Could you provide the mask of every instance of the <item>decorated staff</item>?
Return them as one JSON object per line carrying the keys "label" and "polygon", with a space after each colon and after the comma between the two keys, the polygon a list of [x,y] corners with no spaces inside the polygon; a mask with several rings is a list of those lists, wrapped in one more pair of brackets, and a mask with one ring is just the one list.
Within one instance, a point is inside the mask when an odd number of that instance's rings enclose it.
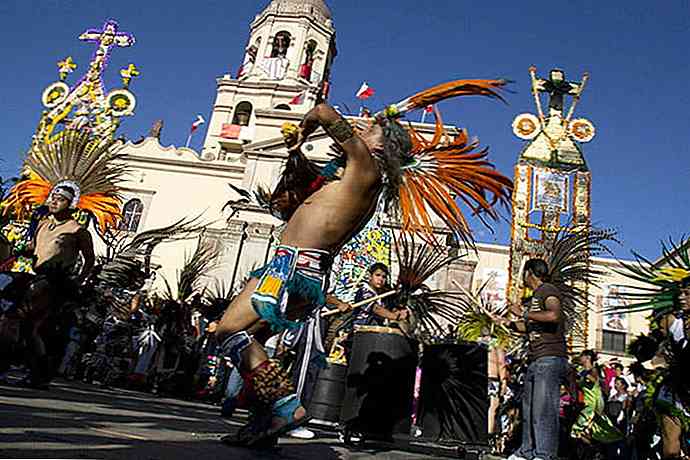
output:
{"label": "decorated staff", "polygon": [[682,455],[681,443],[687,436],[690,429],[690,381],[687,377],[687,369],[690,364],[690,257],[688,251],[690,239],[684,239],[677,243],[670,239],[668,244],[662,243],[662,253],[663,267],[633,251],[636,263],[621,262],[623,269],[618,271],[637,284],[625,286],[625,291],[619,295],[628,303],[606,310],[610,312],[628,313],[650,311],[650,336],[642,336],[630,344],[630,351],[641,364],[657,356],[663,359],[664,364],[656,369],[647,386],[648,397],[646,401],[649,410],[656,414],[661,427],[663,459],[679,459]]}

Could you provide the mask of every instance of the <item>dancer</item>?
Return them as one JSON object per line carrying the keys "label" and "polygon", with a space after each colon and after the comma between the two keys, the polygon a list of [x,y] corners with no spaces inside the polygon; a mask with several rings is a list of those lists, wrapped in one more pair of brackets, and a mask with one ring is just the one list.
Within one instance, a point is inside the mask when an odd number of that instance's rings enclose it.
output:
{"label": "dancer", "polygon": [[690,362],[690,270],[689,238],[677,244],[670,240],[670,247],[662,243],[662,255],[667,266],[662,268],[634,252],[637,262],[633,264],[621,262],[625,269],[624,273],[631,279],[645,284],[626,286],[626,291],[619,295],[630,302],[611,310],[618,312],[629,312],[651,310],[650,329],[652,333],[648,336],[641,336],[631,350],[641,364],[658,356],[663,363],[649,381],[647,387],[648,397],[646,401],[650,410],[657,414],[662,440],[662,459],[681,459],[683,450],[682,444],[690,429],[690,381],[685,375]]}
{"label": "dancer", "polygon": [[571,437],[575,439],[576,458],[589,459],[597,458],[597,452],[605,450],[603,445],[617,442],[623,440],[623,434],[614,425],[605,412],[605,405],[604,392],[602,386],[603,380],[596,366],[597,354],[592,350],[583,350],[579,357],[579,363],[581,367],[578,377],[578,386],[583,395],[584,405],[581,409],[571,430]]}
{"label": "dancer", "polygon": [[29,271],[32,276],[19,276],[15,282],[22,286],[15,291],[22,294],[17,300],[16,316],[21,323],[22,336],[31,349],[29,364],[30,371],[27,383],[33,386],[44,386],[50,379],[51,364],[47,362],[45,346],[40,331],[51,320],[51,315],[60,315],[60,309],[70,295],[76,294],[78,287],[90,273],[94,263],[93,245],[88,226],[93,216],[101,231],[115,226],[121,215],[118,182],[125,171],[124,166],[112,163],[117,157],[112,148],[113,144],[83,131],[65,130],[57,141],[50,143],[37,143],[29,153],[24,165],[25,176],[11,189],[3,207],[5,213],[10,213],[19,220],[30,218],[30,223],[18,246],[30,251],[32,266],[20,263],[10,264],[13,271]]}
{"label": "dancer", "polygon": [[[223,343],[223,350],[241,372],[246,386],[251,389],[256,401],[250,422],[236,437],[225,438],[226,442],[243,445],[273,444],[278,436],[305,423],[307,414],[285,372],[273,361],[269,360],[260,344],[247,332],[263,318],[276,330],[295,326],[293,321],[305,318],[309,309],[320,308],[325,304],[324,289],[332,255],[368,221],[385,186],[388,203],[400,206],[403,230],[422,232],[431,239],[433,230],[427,206],[435,211],[462,240],[471,239],[467,223],[451,194],[463,197],[476,211],[483,210],[491,217],[498,216],[492,206],[496,201],[507,203],[512,184],[508,178],[497,173],[485,160],[485,152],[473,153],[477,143],[467,143],[466,132],[451,140],[444,133],[440,117],[437,121],[437,137],[428,142],[413,130],[406,130],[398,120],[405,111],[425,106],[449,97],[472,94],[499,97],[495,90],[504,84],[502,80],[453,82],[430,89],[405,100],[370,119],[367,126],[356,130],[332,108],[324,104],[318,105],[305,116],[300,128],[285,127],[284,134],[290,150],[287,166],[282,179],[269,201],[272,211],[288,221],[273,259],[266,267],[254,273],[242,292],[235,298],[221,320],[217,332]],[[333,140],[340,155],[319,172],[300,151],[301,144],[320,126]],[[341,179],[334,180],[337,168],[344,168]],[[491,202],[485,198],[488,192],[496,198]]]}

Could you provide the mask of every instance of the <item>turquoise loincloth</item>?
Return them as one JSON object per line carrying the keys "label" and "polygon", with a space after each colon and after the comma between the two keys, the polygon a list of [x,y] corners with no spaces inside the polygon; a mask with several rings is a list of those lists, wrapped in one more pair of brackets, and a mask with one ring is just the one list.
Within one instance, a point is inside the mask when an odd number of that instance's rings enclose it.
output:
{"label": "turquoise loincloth", "polygon": [[288,304],[288,299],[291,294],[297,295],[310,303],[311,308],[306,311],[305,318],[311,311],[322,307],[325,303],[325,292],[328,270],[330,266],[330,254],[326,251],[314,249],[300,249],[282,245],[277,248],[273,259],[265,266],[249,274],[259,279],[259,283],[251,297],[252,306],[259,316],[270,323],[273,330],[277,332],[287,329],[293,329],[299,326],[299,321],[289,321],[286,316]]}

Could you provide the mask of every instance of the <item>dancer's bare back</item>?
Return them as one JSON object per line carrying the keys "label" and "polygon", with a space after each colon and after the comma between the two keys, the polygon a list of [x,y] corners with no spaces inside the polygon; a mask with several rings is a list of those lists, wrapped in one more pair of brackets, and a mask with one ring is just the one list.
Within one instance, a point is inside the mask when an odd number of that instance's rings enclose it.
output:
{"label": "dancer's bare back", "polygon": [[[379,126],[374,125],[367,134],[367,144],[355,133],[349,133],[341,124],[341,132],[328,132],[341,146],[346,154],[346,166],[341,180],[329,183],[313,194],[302,203],[290,218],[281,238],[281,244],[298,247],[331,250],[339,248],[366,220],[373,210],[381,185],[381,174],[370,150],[370,146],[375,145],[381,148],[383,144],[383,132]],[[319,105],[305,117],[303,132],[304,137],[308,136],[316,124],[326,127],[339,123],[347,123],[331,108],[325,105]]]}

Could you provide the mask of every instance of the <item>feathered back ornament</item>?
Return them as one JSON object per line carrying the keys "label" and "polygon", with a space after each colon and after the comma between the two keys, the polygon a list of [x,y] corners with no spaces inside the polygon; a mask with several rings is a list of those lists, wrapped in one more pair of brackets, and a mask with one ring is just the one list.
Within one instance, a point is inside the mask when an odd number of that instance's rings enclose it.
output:
{"label": "feathered back ornament", "polygon": [[609,229],[577,228],[565,230],[558,232],[548,253],[547,265],[549,269],[548,276],[549,282],[557,287],[563,297],[561,308],[566,324],[566,330],[573,336],[584,338],[585,332],[583,325],[588,306],[588,288],[597,283],[606,272],[591,265],[591,258],[597,256],[611,253],[606,243],[617,242],[615,232]]}
{"label": "feathered back ornament", "polygon": [[514,336],[513,332],[504,325],[496,323],[495,317],[506,317],[508,312],[507,304],[494,304],[488,301],[484,293],[485,288],[493,280],[489,277],[475,293],[470,293],[461,288],[465,292],[467,301],[464,306],[463,314],[458,319],[458,326],[457,327],[458,339],[466,341],[478,341],[483,337],[490,336],[500,348],[508,348],[513,340]]}
{"label": "feathered back ornament", "polygon": [[89,213],[95,218],[101,231],[111,228],[115,228],[121,216],[121,200],[119,195],[120,185],[127,170],[125,163],[116,161],[121,158],[115,147],[117,141],[95,136],[84,130],[65,130],[58,140],[50,143],[42,142],[35,144],[29,152],[23,167],[24,177],[12,187],[3,205],[5,212],[12,211],[19,220],[29,219],[34,208],[43,205],[58,185],[69,185],[76,193],[72,207],[77,210]]}
{"label": "feathered back ornament", "polygon": [[166,290],[165,297],[169,300],[180,302],[188,302],[192,295],[197,293],[203,296],[205,289],[203,285],[203,278],[207,276],[209,272],[218,266],[218,258],[222,249],[211,240],[204,240],[200,238],[194,251],[192,254],[185,254],[184,264],[182,268],[177,271],[177,287],[175,292],[165,278]]}
{"label": "feathered back ornament", "polygon": [[397,293],[393,296],[392,303],[409,309],[412,313],[417,322],[417,338],[426,343],[433,343],[436,338],[446,336],[448,332],[448,325],[455,326],[458,320],[466,310],[467,298],[461,293],[429,288],[426,284],[431,277],[438,271],[464,256],[466,254],[448,255],[443,247],[432,245],[425,241],[416,241],[413,236],[404,233],[394,240],[399,266],[399,272],[395,287]]}
{"label": "feathered back ornament", "polygon": [[678,244],[669,238],[668,243],[662,242],[662,257],[667,266],[659,268],[653,261],[647,259],[634,251],[635,262],[619,262],[623,268],[616,271],[639,284],[625,285],[625,291],[619,295],[627,301],[624,305],[613,307],[608,311],[617,311],[634,312],[652,310],[657,314],[664,314],[669,313],[678,308],[677,301],[682,288],[690,284],[690,256],[688,252],[690,245],[690,238],[683,238]]}
{"label": "feathered back ornament", "polygon": [[112,256],[103,263],[97,276],[98,281],[114,287],[130,286],[137,280],[142,281],[151,274],[150,259],[153,251],[159,244],[176,241],[186,240],[198,235],[206,227],[198,224],[198,218],[181,219],[165,227],[151,229],[137,234],[133,238],[120,241],[112,247]]}

